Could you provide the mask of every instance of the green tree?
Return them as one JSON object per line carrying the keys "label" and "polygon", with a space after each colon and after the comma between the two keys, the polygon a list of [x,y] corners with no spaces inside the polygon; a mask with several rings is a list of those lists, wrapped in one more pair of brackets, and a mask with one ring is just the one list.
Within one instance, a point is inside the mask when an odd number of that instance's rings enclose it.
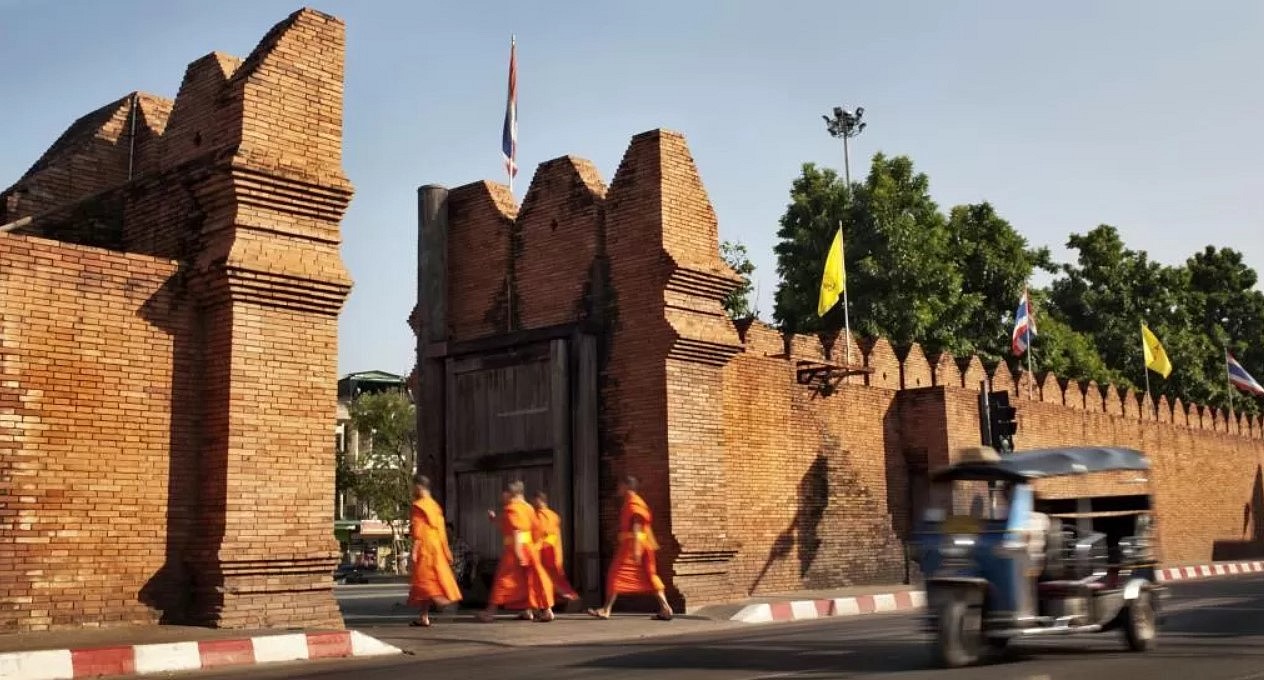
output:
{"label": "green tree", "polygon": [[1090,337],[1107,365],[1123,374],[1120,383],[1135,387],[1145,386],[1147,377],[1143,364],[1140,325],[1145,322],[1161,341],[1175,368],[1167,381],[1151,372],[1149,376],[1155,398],[1162,394],[1205,404],[1216,393],[1215,386],[1207,373],[1204,359],[1214,348],[1208,337],[1196,328],[1192,315],[1189,271],[1183,267],[1171,267],[1150,260],[1147,253],[1126,248],[1116,229],[1108,225],[1101,225],[1086,234],[1072,234],[1067,245],[1078,252],[1076,263],[1063,265],[1063,275],[1051,285],[1051,301],[1057,313],[1072,328]]}
{"label": "green tree", "polygon": [[946,219],[929,195],[929,178],[915,172],[911,159],[875,154],[866,182],[848,191],[835,172],[806,164],[791,188],[791,201],[781,220],[777,250],[780,281],[774,318],[787,330],[798,333],[841,329],[843,320],[841,304],[821,318],[815,314],[824,259],[835,231],[843,224],[847,287],[854,330],[860,335],[885,337],[897,345],[920,342],[932,351],[970,349],[963,332],[980,296],[964,293],[962,277],[951,257]]}
{"label": "green tree", "polygon": [[1231,351],[1246,370],[1258,379],[1264,374],[1264,293],[1257,290],[1258,276],[1254,269],[1245,264],[1241,253],[1231,249],[1209,246],[1195,254],[1186,261],[1190,285],[1187,302],[1193,322],[1212,347],[1204,359],[1204,371],[1210,379],[1219,381],[1222,393],[1213,400],[1216,405],[1226,407],[1231,404],[1239,412],[1256,413],[1260,411],[1260,402],[1231,388],[1224,373],[1223,350]]}
{"label": "green tree", "polygon": [[924,174],[915,172],[912,161],[904,156],[889,158],[876,153],[864,189],[858,194],[860,213],[847,243],[855,263],[848,273],[854,323],[867,334],[885,336],[898,345],[920,342],[933,352],[945,349],[962,352],[971,349],[964,331],[975,308],[982,304],[979,294],[963,292],[963,277],[951,257],[946,219],[929,195],[929,178]]}
{"label": "green tree", "polygon": [[[794,333],[807,333],[840,328],[843,324],[841,305],[837,306],[822,319],[817,316],[817,304],[825,258],[833,236],[840,224],[850,224],[852,216],[848,211],[847,190],[843,180],[835,171],[808,163],[803,165],[801,175],[793,181],[790,193],[790,202],[780,221],[779,241],[774,248],[780,282],[775,295],[774,319],[783,330]],[[845,249],[849,266],[852,254]]]}
{"label": "green tree", "polygon": [[756,269],[749,259],[746,247],[739,242],[732,242],[726,241],[721,244],[721,255],[725,262],[743,279],[743,283],[731,292],[723,301],[723,305],[730,318],[735,319],[747,318],[754,315],[751,298],[752,286],[751,276]]}
{"label": "green tree", "polygon": [[360,434],[361,447],[360,456],[352,485],[356,498],[363,502],[378,519],[389,523],[392,528],[393,553],[398,556],[407,552],[398,522],[408,519],[412,495],[412,477],[415,472],[417,441],[415,407],[404,390],[390,390],[382,392],[363,394],[352,403],[350,410],[352,424]]}
{"label": "green tree", "polygon": [[340,498],[345,493],[350,493],[354,491],[355,478],[354,473],[345,451],[335,447],[335,499]]}
{"label": "green tree", "polygon": [[[1128,383],[1121,373],[1107,365],[1089,335],[1074,330],[1056,314],[1043,314],[1048,294],[1047,290],[1031,290],[1037,323],[1038,335],[1032,346],[1038,371],[1051,371],[1062,377],[1075,380],[1094,380],[1101,384],[1123,385]],[[1009,359],[1010,363],[1015,363],[1015,359]]]}
{"label": "green tree", "polygon": [[[1031,249],[1026,239],[1005,220],[998,215],[990,203],[955,206],[950,212],[948,219],[948,246],[950,257],[956,264],[962,278],[962,291],[969,296],[977,296],[979,304],[973,306],[963,329],[963,343],[989,361],[996,361],[1009,356],[1011,334],[1014,321],[1013,313],[1020,295],[1036,267],[1052,272],[1057,271],[1047,248]],[[1055,335],[1053,339],[1043,338],[1047,344],[1066,337]]]}

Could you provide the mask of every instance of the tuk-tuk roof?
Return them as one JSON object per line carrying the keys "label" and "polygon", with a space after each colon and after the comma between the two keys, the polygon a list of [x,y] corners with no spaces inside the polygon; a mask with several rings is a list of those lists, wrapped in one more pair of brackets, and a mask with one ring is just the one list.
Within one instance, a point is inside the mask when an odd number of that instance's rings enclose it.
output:
{"label": "tuk-tuk roof", "polygon": [[1040,478],[1125,470],[1135,470],[1140,471],[1149,469],[1149,462],[1141,452],[1132,449],[1107,447],[1056,447],[1001,454],[998,460],[974,460],[960,462],[934,473],[934,480],[1004,480],[1020,482]]}

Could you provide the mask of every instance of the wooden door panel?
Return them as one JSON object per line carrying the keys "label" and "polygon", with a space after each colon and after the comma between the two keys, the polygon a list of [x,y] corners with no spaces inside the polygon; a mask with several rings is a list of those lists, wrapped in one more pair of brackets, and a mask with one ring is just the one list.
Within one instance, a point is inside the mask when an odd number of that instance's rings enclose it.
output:
{"label": "wooden door panel", "polygon": [[541,489],[551,493],[552,465],[537,465],[524,467],[511,467],[488,471],[473,471],[457,473],[456,482],[458,505],[455,525],[458,533],[482,559],[497,559],[504,543],[497,525],[488,520],[487,509],[495,510],[499,516],[502,509],[501,494],[506,484],[515,479],[521,479],[525,484],[528,498],[536,491]]}

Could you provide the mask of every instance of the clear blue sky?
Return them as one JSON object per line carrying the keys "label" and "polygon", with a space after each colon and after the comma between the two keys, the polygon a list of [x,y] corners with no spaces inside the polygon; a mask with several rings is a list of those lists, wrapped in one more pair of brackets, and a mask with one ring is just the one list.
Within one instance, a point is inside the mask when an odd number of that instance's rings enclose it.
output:
{"label": "clear blue sky", "polygon": [[[841,153],[819,117],[834,105],[865,106],[869,128],[854,146],[853,162],[863,170],[871,153],[908,154],[930,176],[932,193],[942,207],[987,199],[1034,243],[1052,246],[1061,258],[1067,234],[1107,222],[1119,226],[1128,244],[1172,264],[1209,243],[1241,249],[1255,268],[1264,272],[1264,81],[1264,2],[841,2],[657,1],[625,2],[326,2],[312,6],[348,21],[344,164],[358,191],[343,226],[344,256],[356,283],[342,319],[340,371],[380,369],[403,373],[412,366],[412,335],[405,322],[415,297],[415,188],[424,183],[460,184],[484,178],[503,180],[499,154],[509,35],[519,36],[520,199],[536,164],[569,153],[592,159],[608,182],[632,134],[660,126],[685,132],[720,219],[721,237],[746,242],[756,262],[761,311],[768,317],[776,281],[772,246],[790,182],[804,160],[841,167]],[[200,2],[0,0],[0,78],[6,106],[0,107],[0,186],[12,183],[75,118],[135,89],[174,97],[187,62],[214,50],[245,56],[270,26],[301,5],[270,0]]]}

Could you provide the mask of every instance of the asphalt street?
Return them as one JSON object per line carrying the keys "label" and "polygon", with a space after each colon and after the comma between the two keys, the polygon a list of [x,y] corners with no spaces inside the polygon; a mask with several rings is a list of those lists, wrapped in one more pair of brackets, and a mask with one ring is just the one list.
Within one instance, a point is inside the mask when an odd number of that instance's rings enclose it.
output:
{"label": "asphalt street", "polygon": [[222,674],[202,674],[198,677],[247,680],[316,679],[397,680],[401,678],[514,679],[567,678],[726,680],[845,678],[1056,680],[1125,680],[1136,678],[1207,680],[1264,680],[1264,575],[1174,584],[1172,596],[1166,603],[1167,616],[1155,649],[1141,654],[1126,651],[1120,632],[1025,642],[1002,658],[984,666],[950,671],[933,667],[928,636],[920,631],[917,616],[906,614],[876,615],[805,623],[752,625],[706,633],[619,642],[567,644],[498,650],[489,647],[476,654],[429,659],[425,653],[385,660],[320,662]]}

